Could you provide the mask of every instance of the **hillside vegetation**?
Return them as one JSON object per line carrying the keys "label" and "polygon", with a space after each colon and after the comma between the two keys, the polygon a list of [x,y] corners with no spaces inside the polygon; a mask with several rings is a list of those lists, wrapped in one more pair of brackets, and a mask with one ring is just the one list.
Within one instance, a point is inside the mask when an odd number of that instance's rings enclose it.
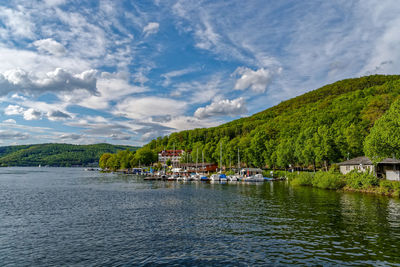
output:
{"label": "hillside vegetation", "polygon": [[219,152],[221,144],[223,152],[222,164],[227,166],[236,164],[239,148],[241,162],[248,166],[285,168],[289,166],[320,167],[364,154],[364,142],[375,122],[383,116],[400,94],[400,75],[374,75],[365,77],[342,80],[281,103],[273,107],[248,117],[235,120],[217,127],[183,131],[153,140],[141,149],[155,152],[165,148],[170,149],[174,147],[177,149],[192,150],[192,160],[196,159],[197,151],[204,153],[206,162],[219,162]]}
{"label": "hillside vegetation", "polygon": [[100,156],[105,153],[115,153],[121,150],[129,149],[133,152],[138,147],[114,145],[102,143],[104,144],[83,145],[61,144],[42,144],[30,145],[8,146],[0,147],[0,166],[36,166],[40,165],[44,166],[48,165],[49,166],[97,166]]}

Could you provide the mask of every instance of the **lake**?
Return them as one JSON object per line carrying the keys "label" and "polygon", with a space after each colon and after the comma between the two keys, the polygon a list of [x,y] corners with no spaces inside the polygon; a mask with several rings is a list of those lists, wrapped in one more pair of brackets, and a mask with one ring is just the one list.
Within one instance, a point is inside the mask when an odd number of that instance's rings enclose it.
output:
{"label": "lake", "polygon": [[400,265],[400,203],[399,199],[356,193],[344,193],[305,187],[292,187],[286,182],[268,182],[261,184],[214,184],[198,182],[178,182],[144,181],[137,177],[120,174],[107,174],[85,171],[79,168],[0,168],[0,266],[22,266],[43,265],[48,266],[129,265],[142,266],[173,265],[219,266],[232,265],[239,266],[304,264],[337,265]]}

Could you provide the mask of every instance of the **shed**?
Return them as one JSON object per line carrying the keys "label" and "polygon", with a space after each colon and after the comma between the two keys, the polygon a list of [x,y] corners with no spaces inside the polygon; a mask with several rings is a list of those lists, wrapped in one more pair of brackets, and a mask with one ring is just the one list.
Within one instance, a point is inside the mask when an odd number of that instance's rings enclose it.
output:
{"label": "shed", "polygon": [[375,170],[374,166],[372,162],[368,157],[362,156],[360,157],[355,158],[339,163],[340,171],[342,174],[346,174],[356,169],[360,172],[370,171],[372,174]]}
{"label": "shed", "polygon": [[391,158],[385,158],[377,164],[377,173],[378,177],[384,177],[388,180],[391,180],[400,181],[400,160]]}
{"label": "shed", "polygon": [[377,163],[375,167],[372,161],[367,157],[363,156],[355,158],[339,163],[340,171],[342,174],[346,174],[355,169],[360,172],[368,171],[375,174],[378,178],[385,178],[388,180],[393,180],[400,181],[400,160],[392,158],[386,158]]}

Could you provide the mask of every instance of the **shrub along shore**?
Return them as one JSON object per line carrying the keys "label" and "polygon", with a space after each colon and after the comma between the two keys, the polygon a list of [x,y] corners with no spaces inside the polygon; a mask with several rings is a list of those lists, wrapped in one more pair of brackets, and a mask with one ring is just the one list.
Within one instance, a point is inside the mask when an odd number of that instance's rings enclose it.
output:
{"label": "shrub along shore", "polygon": [[333,170],[327,172],[323,171],[314,172],[308,172],[292,173],[288,175],[289,182],[293,185],[298,186],[310,186],[323,189],[338,190],[369,193],[398,197],[400,196],[400,182],[381,179],[378,178],[372,174],[367,172],[361,172],[353,171],[345,175]]}

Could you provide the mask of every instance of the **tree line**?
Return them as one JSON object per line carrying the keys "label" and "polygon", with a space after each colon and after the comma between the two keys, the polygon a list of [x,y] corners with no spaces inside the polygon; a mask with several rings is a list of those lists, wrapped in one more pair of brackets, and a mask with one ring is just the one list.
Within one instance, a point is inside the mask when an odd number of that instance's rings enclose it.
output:
{"label": "tree line", "polygon": [[61,144],[56,144],[50,143],[48,144],[20,145],[18,146],[8,146],[0,147],[0,166],[36,166],[40,165],[45,166],[69,167],[70,166],[95,166],[98,164],[98,160],[101,155],[105,153],[114,153],[118,151],[127,149],[136,150],[137,147],[106,144],[83,145]]}
{"label": "tree line", "polygon": [[[310,168],[327,168],[330,164],[338,162],[365,154],[371,157],[391,156],[392,153],[399,154],[400,143],[398,139],[399,133],[394,137],[390,134],[399,132],[399,114],[400,76],[394,75],[373,75],[359,78],[348,79],[331,84],[281,103],[278,105],[248,117],[235,120],[217,127],[189,130],[175,133],[155,139],[136,152],[152,154],[150,162],[155,162],[158,151],[175,148],[190,151],[190,157],[184,160],[192,162],[199,161],[203,155],[206,162],[220,163],[220,149],[222,146],[222,166],[236,165],[239,157],[243,166],[256,167],[283,168],[293,167]],[[389,139],[384,134],[392,137],[390,146],[386,146]],[[131,161],[134,166],[138,161]]]}

